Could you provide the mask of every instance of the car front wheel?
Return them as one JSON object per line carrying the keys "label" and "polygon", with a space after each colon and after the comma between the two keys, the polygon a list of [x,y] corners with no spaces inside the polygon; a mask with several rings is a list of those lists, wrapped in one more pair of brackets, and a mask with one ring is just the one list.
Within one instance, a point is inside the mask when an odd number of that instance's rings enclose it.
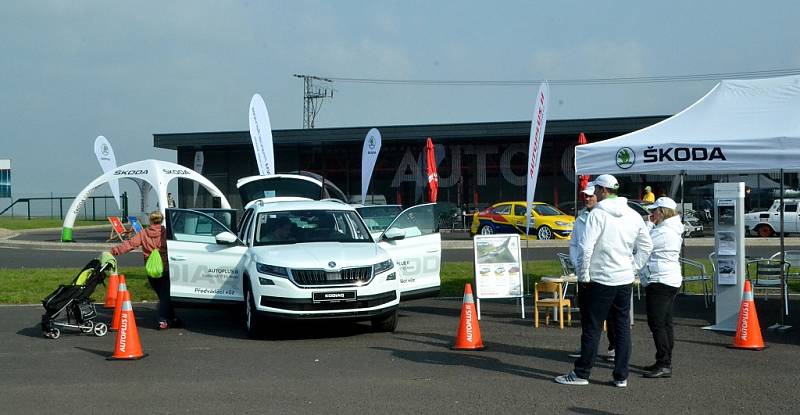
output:
{"label": "car front wheel", "polygon": [[262,333],[263,325],[261,317],[258,314],[255,304],[254,296],[250,287],[246,284],[244,288],[244,293],[246,301],[245,306],[245,327],[249,338],[260,338]]}
{"label": "car front wheel", "polygon": [[386,316],[381,318],[371,320],[372,328],[377,332],[393,332],[396,330],[398,317],[398,311],[394,310],[393,312]]}
{"label": "car front wheel", "polygon": [[543,240],[548,240],[553,238],[552,230],[547,226],[542,225],[539,229],[538,228],[537,235],[538,239]]}

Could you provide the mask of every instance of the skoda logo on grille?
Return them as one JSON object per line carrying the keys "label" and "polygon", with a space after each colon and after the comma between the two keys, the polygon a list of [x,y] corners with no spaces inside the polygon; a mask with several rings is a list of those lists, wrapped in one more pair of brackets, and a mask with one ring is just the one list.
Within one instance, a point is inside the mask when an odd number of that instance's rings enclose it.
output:
{"label": "skoda logo on grille", "polygon": [[336,267],[336,263],[334,261],[330,261],[329,263],[328,261],[328,267],[330,268],[334,268]]}

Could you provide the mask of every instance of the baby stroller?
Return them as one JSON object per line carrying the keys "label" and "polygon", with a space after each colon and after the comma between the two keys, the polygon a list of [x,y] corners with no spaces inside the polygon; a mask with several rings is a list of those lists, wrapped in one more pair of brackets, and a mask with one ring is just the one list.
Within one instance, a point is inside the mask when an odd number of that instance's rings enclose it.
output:
{"label": "baby stroller", "polygon": [[[108,328],[105,323],[92,321],[97,315],[95,306],[90,298],[99,284],[104,284],[109,263],[102,264],[98,259],[93,259],[79,272],[70,285],[61,285],[42,301],[45,311],[42,317],[42,330],[45,338],[58,339],[61,334],[59,327],[79,330],[83,333],[91,333],[99,337],[107,334]],[[66,318],[57,320],[64,313]]]}

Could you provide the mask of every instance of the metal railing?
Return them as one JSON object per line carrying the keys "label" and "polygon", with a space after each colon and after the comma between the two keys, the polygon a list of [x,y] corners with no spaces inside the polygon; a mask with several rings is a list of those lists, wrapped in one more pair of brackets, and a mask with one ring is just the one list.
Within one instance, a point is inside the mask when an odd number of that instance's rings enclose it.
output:
{"label": "metal railing", "polygon": [[[19,198],[15,200],[7,207],[0,212],[0,217],[10,210],[12,218],[14,215],[13,207],[20,205],[25,205],[26,216],[29,221],[33,217],[56,217],[52,204],[56,201],[58,202],[58,213],[57,217],[64,220],[64,201],[67,201],[67,209],[76,196],[69,197],[37,197]],[[99,218],[103,219],[108,216],[109,211],[107,201],[111,200],[115,211],[117,211],[113,196],[90,196],[82,206],[84,219],[98,220],[98,207],[101,210]],[[31,203],[49,201],[51,206],[51,211],[49,215],[34,215],[31,211]],[[122,208],[122,213],[121,217],[127,218],[128,208],[128,200],[127,193],[123,192],[121,196]],[[98,206],[98,200],[102,200],[102,206]],[[88,211],[91,207],[91,213]]]}

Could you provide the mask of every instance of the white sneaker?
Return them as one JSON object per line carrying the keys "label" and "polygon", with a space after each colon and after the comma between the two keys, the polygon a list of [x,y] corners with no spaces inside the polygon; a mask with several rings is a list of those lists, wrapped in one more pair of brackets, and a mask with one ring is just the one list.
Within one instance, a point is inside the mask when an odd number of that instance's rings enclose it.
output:
{"label": "white sneaker", "polygon": [[613,382],[614,386],[620,388],[626,388],[627,386],[627,379],[625,380],[620,380],[622,381],[614,380]]}
{"label": "white sneaker", "polygon": [[606,355],[606,360],[609,362],[614,362],[615,360],[615,350],[611,349],[613,350],[609,350],[607,356]]}
{"label": "white sneaker", "polygon": [[581,378],[576,375],[574,371],[572,371],[565,375],[555,377],[554,380],[557,383],[567,385],[589,385],[589,380]]}
{"label": "white sneaker", "polygon": [[575,351],[568,354],[568,356],[572,358],[576,358],[581,357],[581,347],[577,347]]}

